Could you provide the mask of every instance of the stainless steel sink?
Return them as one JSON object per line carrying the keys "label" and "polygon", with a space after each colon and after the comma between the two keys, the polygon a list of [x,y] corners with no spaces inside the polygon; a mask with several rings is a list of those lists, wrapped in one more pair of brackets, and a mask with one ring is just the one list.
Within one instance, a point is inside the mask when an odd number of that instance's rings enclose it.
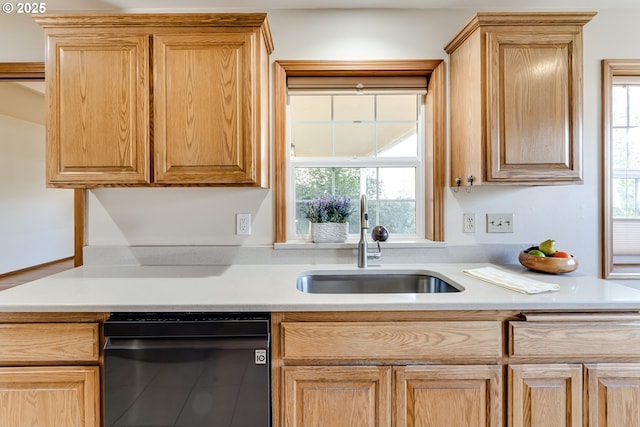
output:
{"label": "stainless steel sink", "polygon": [[320,294],[369,294],[392,293],[446,293],[463,291],[465,289],[458,285],[453,285],[438,277],[423,273],[407,272],[310,272],[301,274],[297,279],[297,289],[305,293]]}

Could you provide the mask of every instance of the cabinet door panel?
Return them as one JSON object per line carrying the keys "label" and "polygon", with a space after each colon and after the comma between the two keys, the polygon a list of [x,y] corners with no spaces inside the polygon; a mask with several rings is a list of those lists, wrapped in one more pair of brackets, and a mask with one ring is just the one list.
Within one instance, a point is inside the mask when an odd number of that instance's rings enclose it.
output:
{"label": "cabinet door panel", "polygon": [[353,367],[283,367],[284,385],[283,408],[284,427],[391,427],[390,411],[391,368],[367,366]]}
{"label": "cabinet door panel", "polygon": [[582,365],[574,365],[554,364],[552,365],[513,365],[509,367],[509,427],[582,427]]}
{"label": "cabinet door panel", "polygon": [[471,366],[411,366],[394,368],[394,394],[395,398],[394,415],[395,425],[403,427],[502,427],[502,369],[498,366]]}
{"label": "cabinet door panel", "polygon": [[91,36],[50,36],[47,69],[49,99],[47,133],[47,180],[49,184],[63,186],[79,186],[104,183],[136,184],[149,182],[149,125],[147,76],[148,62],[148,39],[143,36],[117,36],[97,35]]}
{"label": "cabinet door panel", "polygon": [[575,67],[581,41],[577,34],[505,34],[489,32],[487,36],[489,73],[489,84],[491,96],[489,106],[489,141],[490,180],[544,179],[579,180],[581,176],[580,167],[581,127],[581,79],[571,78],[582,74]]}
{"label": "cabinet door panel", "polygon": [[0,427],[32,426],[37,427],[100,427],[99,371],[98,367],[27,367],[23,368],[0,368]]}
{"label": "cabinet door panel", "polygon": [[252,114],[255,88],[253,48],[255,42],[253,33],[221,34],[214,33],[195,35],[159,35],[154,37],[155,79],[154,93],[155,99],[155,181],[161,183],[249,183],[255,181],[255,144],[251,143],[255,136]]}
{"label": "cabinet door panel", "polygon": [[586,364],[586,370],[588,393],[588,427],[619,427],[640,426],[640,364]]}

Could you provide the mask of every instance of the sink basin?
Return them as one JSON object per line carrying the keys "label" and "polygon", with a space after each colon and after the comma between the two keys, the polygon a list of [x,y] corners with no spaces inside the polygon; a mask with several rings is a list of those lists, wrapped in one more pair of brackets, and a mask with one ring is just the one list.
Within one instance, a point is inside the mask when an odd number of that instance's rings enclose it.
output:
{"label": "sink basin", "polygon": [[457,285],[453,285],[440,278],[425,273],[405,272],[310,272],[301,274],[297,279],[297,289],[305,293],[320,294],[370,294],[393,293],[442,293],[459,292],[465,289]]}

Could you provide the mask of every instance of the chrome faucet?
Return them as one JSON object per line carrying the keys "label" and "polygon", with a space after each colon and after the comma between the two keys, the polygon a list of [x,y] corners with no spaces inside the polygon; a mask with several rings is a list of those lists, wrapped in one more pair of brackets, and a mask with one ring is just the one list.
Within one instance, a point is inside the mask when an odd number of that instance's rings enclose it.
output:
{"label": "chrome faucet", "polygon": [[358,255],[357,266],[360,268],[368,268],[368,258],[380,258],[381,252],[379,241],[385,241],[388,237],[388,231],[382,226],[375,226],[372,235],[373,239],[378,243],[378,252],[369,252],[368,248],[367,237],[368,223],[367,200],[366,195],[361,195],[360,208],[360,237],[358,245]]}

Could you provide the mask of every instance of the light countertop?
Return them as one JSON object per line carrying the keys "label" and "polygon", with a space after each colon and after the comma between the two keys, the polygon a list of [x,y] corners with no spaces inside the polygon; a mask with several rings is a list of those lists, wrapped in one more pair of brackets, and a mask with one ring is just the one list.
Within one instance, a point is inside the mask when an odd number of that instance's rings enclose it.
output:
{"label": "light countertop", "polygon": [[539,274],[517,266],[500,266],[505,270],[541,281],[560,284],[560,291],[528,295],[509,290],[469,277],[463,273],[464,269],[483,267],[491,264],[444,263],[440,264],[396,264],[370,267],[369,271],[402,271],[428,272],[464,288],[464,292],[433,294],[306,294],[296,289],[296,277],[304,271],[337,270],[359,271],[354,265],[243,265],[221,266],[85,266],[63,272],[0,292],[0,312],[74,312],[161,311],[355,311],[378,310],[494,310],[498,309],[565,310],[640,310],[640,291],[612,282],[573,273],[562,275]]}

